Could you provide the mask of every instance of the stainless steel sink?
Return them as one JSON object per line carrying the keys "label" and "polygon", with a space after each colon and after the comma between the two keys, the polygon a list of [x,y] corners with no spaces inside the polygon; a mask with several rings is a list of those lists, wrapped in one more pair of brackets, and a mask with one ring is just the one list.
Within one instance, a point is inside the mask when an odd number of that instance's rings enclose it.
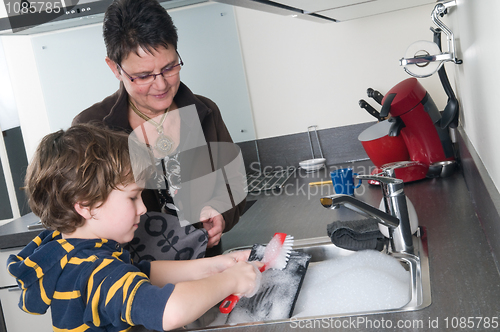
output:
{"label": "stainless steel sink", "polygon": [[[353,312],[338,314],[311,316],[298,318],[294,317],[294,321],[343,317],[399,312],[412,311],[423,309],[431,304],[431,295],[428,258],[427,246],[427,242],[424,229],[420,227],[414,236],[413,234],[413,242],[415,249],[415,255],[408,254],[385,252],[398,260],[406,270],[410,272],[410,289],[411,293],[410,300],[407,304],[401,307],[397,308],[374,311]],[[305,252],[311,256],[310,265],[315,263],[350,255],[355,252],[337,247],[331,243],[330,237],[323,237],[295,240],[294,245],[294,250]],[[242,323],[235,325],[228,325],[225,320],[226,316],[219,313],[218,307],[214,307],[194,323],[190,324],[187,328],[192,330],[239,326],[285,323],[290,322],[289,318],[285,319]],[[233,248],[229,251],[244,249],[248,249],[248,247]]]}

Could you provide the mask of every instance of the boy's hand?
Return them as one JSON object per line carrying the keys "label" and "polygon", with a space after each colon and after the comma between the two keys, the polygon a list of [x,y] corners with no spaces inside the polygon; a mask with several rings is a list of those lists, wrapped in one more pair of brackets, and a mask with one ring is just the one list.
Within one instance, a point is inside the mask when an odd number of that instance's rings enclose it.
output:
{"label": "boy's hand", "polygon": [[[251,250],[238,250],[227,254],[216,256],[209,258],[214,262],[213,264],[214,270],[213,268],[213,273],[218,273],[222,272],[240,262],[245,262],[248,260]],[[259,268],[264,264],[258,261],[253,263]]]}
{"label": "boy's hand", "polygon": [[260,286],[261,277],[261,273],[258,268],[263,265],[263,263],[257,262],[244,262],[240,261],[233,266],[225,270],[223,273],[228,274],[230,279],[236,281],[236,287],[232,294],[241,297],[250,297],[256,294]]}
{"label": "boy's hand", "polygon": [[223,255],[224,256],[230,257],[237,261],[235,262],[243,261],[247,261],[250,255],[251,251],[250,249],[246,250],[236,250],[230,253]]}

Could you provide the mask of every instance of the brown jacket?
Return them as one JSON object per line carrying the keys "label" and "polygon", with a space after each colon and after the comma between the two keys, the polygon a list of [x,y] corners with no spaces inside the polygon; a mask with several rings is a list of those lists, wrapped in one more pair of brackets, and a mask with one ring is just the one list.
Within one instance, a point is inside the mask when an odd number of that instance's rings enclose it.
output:
{"label": "brown jacket", "polygon": [[[198,114],[204,136],[207,143],[214,142],[227,142],[232,143],[232,139],[224,123],[220,112],[216,104],[208,98],[193,94],[188,87],[181,82],[177,93],[174,99],[176,105],[180,108],[194,104]],[[119,90],[106,98],[100,102],[93,105],[76,116],[71,124],[86,123],[94,121],[102,122],[107,126],[115,130],[120,130],[130,133],[132,129],[128,121],[128,95],[123,85],[121,83]],[[238,221],[241,213],[246,205],[244,200],[227,211],[222,213],[225,221],[225,232],[229,231]],[[161,211],[157,190],[144,190],[142,196],[148,211]],[[193,192],[194,197],[191,199],[212,202],[212,197],[218,195],[209,188],[206,190]],[[190,163],[195,164],[197,163],[196,157],[191,152]],[[190,178],[183,173],[181,168],[182,179]],[[217,209],[217,204],[210,204]],[[227,189],[230,194],[229,185]]]}

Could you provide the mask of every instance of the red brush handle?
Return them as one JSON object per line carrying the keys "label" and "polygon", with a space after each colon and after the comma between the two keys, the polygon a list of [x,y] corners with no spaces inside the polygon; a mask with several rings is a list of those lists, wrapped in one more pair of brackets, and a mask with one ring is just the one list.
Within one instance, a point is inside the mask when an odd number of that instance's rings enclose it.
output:
{"label": "red brush handle", "polygon": [[240,297],[235,295],[228,295],[223,301],[219,307],[220,312],[224,314],[226,314],[230,313],[235,306],[238,301],[239,301]]}

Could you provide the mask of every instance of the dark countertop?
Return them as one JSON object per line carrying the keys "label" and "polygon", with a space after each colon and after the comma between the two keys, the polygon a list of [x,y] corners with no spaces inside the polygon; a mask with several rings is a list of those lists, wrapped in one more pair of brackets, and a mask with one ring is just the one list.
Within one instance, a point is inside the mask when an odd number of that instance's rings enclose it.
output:
{"label": "dark countertop", "polygon": [[5,249],[24,246],[40,233],[41,229],[33,230],[28,230],[28,226],[37,223],[40,219],[32,213],[26,215],[21,217],[1,226],[0,227],[0,249]]}
{"label": "dark countertop", "polygon": [[[481,330],[492,331],[500,328],[486,328],[484,320],[475,328],[452,328],[452,320],[465,320],[469,317],[483,317],[491,322],[500,320],[500,305],[500,278],[486,237],[478,219],[461,170],[457,170],[452,176],[445,178],[428,179],[406,184],[404,190],[416,209],[420,225],[426,227],[427,233],[432,301],[430,306],[419,311],[372,315],[363,317],[375,324],[390,321],[394,328],[368,328],[364,325],[334,330],[389,331],[402,331],[395,325],[400,319],[406,323],[421,322],[423,327],[408,330],[429,331],[464,330],[477,331]],[[269,192],[249,196],[248,200],[257,200],[242,217],[239,223],[222,238],[222,250],[259,243],[267,243],[275,232],[283,232],[293,235],[297,239],[325,236],[327,224],[335,220],[360,219],[359,215],[346,209],[330,210],[323,208],[319,202],[320,196],[334,193],[330,185],[309,187],[308,183],[328,179],[327,172],[324,168],[318,172],[307,174],[301,170],[288,180],[281,192]],[[0,227],[0,243],[14,237],[31,239],[36,232],[28,232],[26,225],[37,221],[17,220]],[[355,197],[377,207],[382,197],[380,188],[363,183],[356,191]],[[233,327],[230,331],[288,331],[295,327],[290,323]],[[369,161],[352,163],[356,172],[368,174],[373,166]],[[335,319],[348,324],[350,317]],[[307,330],[315,330],[310,326],[302,325]],[[323,330],[326,325],[315,325]],[[136,327],[133,331],[146,331]],[[472,322],[479,324],[477,318]]]}

